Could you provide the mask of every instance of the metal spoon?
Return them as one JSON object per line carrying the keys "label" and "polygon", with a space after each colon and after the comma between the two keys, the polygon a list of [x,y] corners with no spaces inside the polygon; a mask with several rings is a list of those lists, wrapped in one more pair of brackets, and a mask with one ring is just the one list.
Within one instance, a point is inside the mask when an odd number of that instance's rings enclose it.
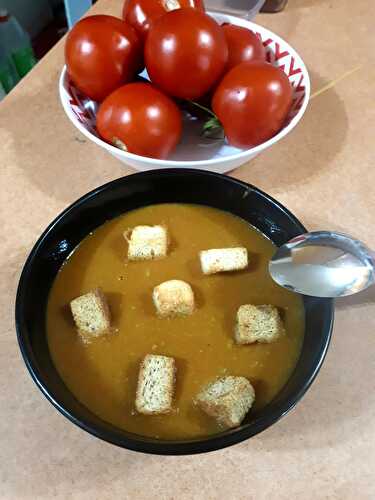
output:
{"label": "metal spoon", "polygon": [[269,271],[273,279],[280,285],[288,289],[302,294],[320,297],[339,297],[353,294],[365,289],[375,283],[375,253],[358,240],[344,234],[326,231],[318,231],[304,234],[294,238],[279,248],[269,263]]}

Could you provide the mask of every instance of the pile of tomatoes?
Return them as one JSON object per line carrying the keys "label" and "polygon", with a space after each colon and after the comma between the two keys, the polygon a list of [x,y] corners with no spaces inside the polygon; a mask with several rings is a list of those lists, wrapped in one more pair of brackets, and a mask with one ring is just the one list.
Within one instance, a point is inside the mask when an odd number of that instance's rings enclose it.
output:
{"label": "pile of tomatoes", "polygon": [[[181,138],[182,122],[181,102],[209,103],[211,113],[223,128],[229,144],[241,148],[251,148],[269,139],[280,130],[289,111],[292,99],[292,90],[289,80],[283,71],[266,62],[265,48],[255,34],[247,28],[229,24],[220,25],[206,13],[202,0],[125,0],[122,19],[104,15],[89,16],[77,23],[67,37],[65,53],[68,74],[78,89],[92,99],[99,102],[97,117],[97,131],[104,140],[126,151],[144,156],[163,159],[172,153]],[[143,81],[137,76],[146,67],[151,82]]]}

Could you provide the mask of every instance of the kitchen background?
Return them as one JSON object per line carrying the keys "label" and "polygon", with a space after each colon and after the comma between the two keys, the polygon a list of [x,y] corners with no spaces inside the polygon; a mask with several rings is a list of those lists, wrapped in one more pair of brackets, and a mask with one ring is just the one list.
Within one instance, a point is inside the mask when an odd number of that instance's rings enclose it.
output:
{"label": "kitchen background", "polygon": [[[0,101],[18,82],[46,53],[86,11],[97,0],[0,0]],[[224,10],[239,15],[248,15],[251,19],[263,5],[263,11],[276,12],[285,7],[287,0],[206,0],[205,4],[207,8]],[[121,10],[122,0],[119,0],[119,15]]]}

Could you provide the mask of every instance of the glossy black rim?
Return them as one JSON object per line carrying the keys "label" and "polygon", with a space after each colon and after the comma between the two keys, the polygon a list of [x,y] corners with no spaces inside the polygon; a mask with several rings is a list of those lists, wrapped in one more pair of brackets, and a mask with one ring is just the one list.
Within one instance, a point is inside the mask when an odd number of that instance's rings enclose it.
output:
{"label": "glossy black rim", "polygon": [[307,230],[291,212],[270,196],[255,187],[236,179],[219,174],[193,169],[184,169],[178,168],[138,173],[112,181],[97,188],[86,194],[73,203],[55,218],[44,231],[32,249],[23,268],[18,287],[16,299],[15,318],[18,342],[25,363],[34,381],[45,396],[60,412],[72,422],[91,434],[115,445],[139,452],[168,455],[177,455],[201,453],[221,449],[243,441],[259,433],[277,421],[289,412],[303,396],[316,377],[324,360],[331,338],[334,314],[333,301],[329,299],[321,299],[322,313],[324,317],[323,330],[324,341],[317,357],[317,361],[314,368],[302,382],[297,390],[288,399],[272,405],[272,411],[266,411],[247,424],[239,428],[221,433],[207,438],[184,441],[172,441],[158,440],[122,431],[95,416],[95,424],[89,419],[76,415],[60,403],[54,392],[44,379],[34,356],[27,329],[24,323],[24,308],[31,269],[43,242],[65,216],[75,209],[100,193],[110,190],[116,186],[125,185],[130,178],[141,178],[163,175],[174,176],[182,182],[185,175],[218,177],[227,181],[229,186],[235,184],[242,186],[245,190],[250,189],[269,201],[279,210],[288,216],[302,234]]}

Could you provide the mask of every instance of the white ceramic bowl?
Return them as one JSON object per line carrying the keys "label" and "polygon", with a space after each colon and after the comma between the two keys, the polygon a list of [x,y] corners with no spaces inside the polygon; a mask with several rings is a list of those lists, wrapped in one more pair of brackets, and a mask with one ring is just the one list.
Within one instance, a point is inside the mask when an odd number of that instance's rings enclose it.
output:
{"label": "white ceramic bowl", "polygon": [[62,71],[59,83],[60,98],[65,111],[72,122],[87,138],[108,151],[112,155],[121,161],[137,170],[148,170],[172,167],[183,167],[196,168],[223,173],[227,172],[245,163],[286,136],[297,124],[306,110],[310,93],[310,82],[308,72],[301,58],[289,44],[270,31],[256,24],[241,18],[221,13],[209,12],[219,23],[228,22],[251,29],[260,37],[266,49],[268,61],[274,65],[282,68],[288,77],[294,89],[293,100],[289,115],[283,128],[272,138],[256,147],[246,150],[242,150],[232,147],[225,141],[214,141],[200,137],[201,124],[186,115],[184,119],[184,128],[183,139],[172,156],[166,160],[160,160],[141,156],[123,151],[103,141],[98,135],[95,128],[97,103],[89,99],[77,90],[70,81],[65,66]]}

